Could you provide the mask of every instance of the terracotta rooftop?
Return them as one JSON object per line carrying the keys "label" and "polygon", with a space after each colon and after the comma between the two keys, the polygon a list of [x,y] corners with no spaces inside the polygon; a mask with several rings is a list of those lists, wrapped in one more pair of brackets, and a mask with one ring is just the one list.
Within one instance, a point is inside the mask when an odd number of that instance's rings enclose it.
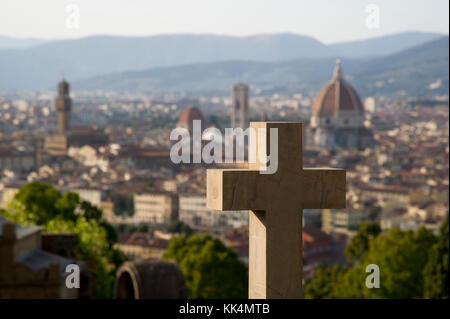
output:
{"label": "terracotta rooftop", "polygon": [[195,120],[204,120],[204,118],[201,112],[195,107],[192,107],[192,106],[185,109],[180,116],[178,123],[179,124],[192,124],[192,121]]}
{"label": "terracotta rooftop", "polygon": [[302,234],[303,240],[311,242],[311,241],[315,241],[327,239],[331,239],[331,237],[327,234],[323,232],[319,229],[314,227],[304,227],[302,231]]}
{"label": "terracotta rooftop", "polygon": [[364,111],[363,105],[359,96],[352,86],[345,81],[342,77],[340,66],[341,65],[337,64],[332,80],[318,93],[313,105],[312,114],[317,116],[324,115],[331,115],[336,112],[341,111],[354,111],[362,114]]}

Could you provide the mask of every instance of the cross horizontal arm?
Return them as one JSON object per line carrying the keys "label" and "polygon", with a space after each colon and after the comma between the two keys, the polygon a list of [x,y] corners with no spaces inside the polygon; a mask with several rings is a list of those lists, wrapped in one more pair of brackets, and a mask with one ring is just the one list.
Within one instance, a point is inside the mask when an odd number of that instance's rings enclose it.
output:
{"label": "cross horizontal arm", "polygon": [[301,186],[302,208],[307,209],[327,209],[325,208],[334,209],[345,208],[346,204],[346,174],[345,170],[339,169],[304,169],[301,174],[298,181]]}
{"label": "cross horizontal arm", "polygon": [[260,182],[261,176],[258,170],[252,170],[244,169],[240,170],[232,169],[207,169],[207,208],[212,209],[225,211],[230,210],[253,210],[264,209],[265,205],[263,198],[264,191]]}

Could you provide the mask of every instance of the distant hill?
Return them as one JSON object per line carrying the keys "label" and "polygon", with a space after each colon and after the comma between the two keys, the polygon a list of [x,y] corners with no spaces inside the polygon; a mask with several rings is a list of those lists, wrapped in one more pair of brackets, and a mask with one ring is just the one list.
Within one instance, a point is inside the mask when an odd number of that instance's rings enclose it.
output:
{"label": "distant hill", "polygon": [[[301,59],[282,62],[259,62],[238,60],[221,62],[193,64],[171,67],[150,69],[145,71],[136,71],[120,73],[96,77],[74,82],[72,88],[81,90],[100,89],[108,89],[122,91],[138,91],[149,92],[168,91],[213,92],[222,93],[230,91],[233,84],[240,81],[250,84],[253,88],[257,87],[264,90],[288,89],[290,86],[294,89],[307,88],[314,84],[318,85],[331,76],[335,62],[335,58],[326,58],[322,59]],[[345,60],[345,64],[349,69],[352,65],[359,66],[359,62]]]}
{"label": "distant hill", "polygon": [[[449,36],[444,36],[421,45],[384,57],[377,58],[362,64],[356,73],[355,81],[361,82],[363,89],[367,94],[384,93],[405,90],[405,94],[423,94],[436,92],[449,94]],[[438,87],[432,90],[429,85],[433,83]]]}
{"label": "distant hill", "polygon": [[32,38],[14,38],[10,37],[0,36],[0,50],[7,49],[20,49],[29,48],[36,45],[41,44],[42,44],[49,41],[47,40]]}
{"label": "distant hill", "polygon": [[389,55],[406,49],[411,47],[416,46],[443,36],[443,34],[427,32],[406,32],[392,35],[376,37],[364,40],[338,43],[329,45],[330,48],[334,49],[340,56],[350,58],[359,58]]}
{"label": "distant hill", "polygon": [[[103,89],[107,90],[156,92],[161,91],[181,91],[200,92],[229,93],[232,84],[242,81],[251,85],[253,89],[293,92],[301,90],[318,91],[331,77],[335,62],[334,58],[323,58],[321,59],[301,59],[279,62],[232,61],[209,63],[204,63],[120,73],[96,77],[74,82],[73,87],[80,90]],[[431,93],[448,94],[449,38],[445,36],[418,46],[384,57],[367,60],[357,59],[343,59],[342,63],[344,74],[349,82],[353,84],[361,95],[394,94],[426,95]],[[442,84],[433,90],[429,89],[430,84],[439,80]]]}
{"label": "distant hill", "polygon": [[[390,54],[406,47],[423,43],[426,38],[435,36],[434,34],[413,32],[341,44],[326,45],[311,37],[289,33],[260,35],[242,37],[214,35],[194,35],[184,34],[141,37],[109,36],[95,36],[76,39],[48,41],[36,39],[16,39],[0,37],[0,90],[19,89],[38,89],[54,87],[55,83],[63,74],[72,81],[108,74],[135,70],[140,71],[152,68],[160,68],[184,65],[221,62],[236,60],[259,62],[273,62],[281,67],[285,61],[297,59],[324,59],[340,57],[361,58],[382,54]],[[306,81],[313,80],[316,75],[313,71],[308,78],[301,78]],[[281,71],[274,71],[276,75]],[[1,50],[3,42],[3,48],[10,48]]]}
{"label": "distant hill", "polygon": [[291,34],[276,34],[274,35],[260,35],[244,37],[236,37],[212,35],[167,35],[144,37],[97,36],[71,40],[65,40],[55,41],[30,48],[26,50],[6,50],[0,51],[0,89],[21,88],[36,88],[54,85],[55,79],[60,78],[63,73],[70,79],[76,79],[98,75],[136,69],[141,70],[148,68],[239,59],[258,61],[277,61],[298,58],[335,56],[334,52],[324,44],[310,37]]}

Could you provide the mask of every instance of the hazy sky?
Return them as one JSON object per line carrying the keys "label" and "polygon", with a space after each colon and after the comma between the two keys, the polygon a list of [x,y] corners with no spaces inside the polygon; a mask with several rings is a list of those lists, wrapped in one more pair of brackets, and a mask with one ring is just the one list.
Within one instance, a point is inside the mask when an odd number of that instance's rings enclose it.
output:
{"label": "hazy sky", "polygon": [[[406,31],[430,31],[448,34],[449,24],[449,0],[262,0],[37,0],[0,0],[0,35],[16,37],[69,38],[100,34],[127,35],[147,35],[177,33],[210,33],[232,35],[245,35],[263,33],[291,32],[312,36],[326,43],[352,40]],[[365,12],[367,4],[377,4],[379,9],[379,28],[366,28],[366,20],[369,13]],[[76,10],[79,10],[79,20],[73,19]],[[69,4],[76,4],[75,9]]]}

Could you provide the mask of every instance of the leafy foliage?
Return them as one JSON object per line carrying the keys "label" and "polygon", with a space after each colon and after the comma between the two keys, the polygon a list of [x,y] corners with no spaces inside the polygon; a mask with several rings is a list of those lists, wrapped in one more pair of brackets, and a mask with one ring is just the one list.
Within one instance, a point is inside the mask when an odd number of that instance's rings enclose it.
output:
{"label": "leafy foliage", "polygon": [[188,237],[194,233],[190,226],[181,221],[177,220],[168,225],[167,224],[166,230],[171,233],[185,234]]}
{"label": "leafy foliage", "polygon": [[[335,267],[327,269],[319,269],[314,277],[305,284],[305,297],[310,298],[423,298],[427,280],[423,275],[423,269],[429,262],[430,249],[435,246],[436,238],[431,232],[423,227],[414,232],[397,229],[375,236],[379,231],[376,226],[362,226],[358,233],[350,243],[349,253],[354,263],[352,267],[339,269]],[[367,275],[365,267],[370,264],[375,264],[379,266],[380,272],[380,288],[368,289],[365,284]],[[372,238],[367,235],[372,233]],[[437,281],[445,281],[445,279]]]}
{"label": "leafy foliage", "polygon": [[429,260],[424,270],[425,288],[424,298],[449,298],[449,282],[448,278],[449,272],[449,217],[448,212],[445,221],[441,224],[440,233],[437,243],[431,248]]}
{"label": "leafy foliage", "polygon": [[132,193],[125,195],[117,193],[111,195],[111,198],[113,202],[114,206],[114,211],[115,215],[133,216],[134,214],[134,206],[133,195]]}
{"label": "leafy foliage", "polygon": [[184,275],[189,298],[247,298],[247,286],[248,282],[246,266],[238,260],[237,255],[231,248],[227,247],[218,239],[212,238],[210,235],[205,234],[201,235],[191,235],[189,238],[184,235],[175,237],[170,241],[168,249],[162,258],[167,259],[175,259],[179,264]]}
{"label": "leafy foliage", "polygon": [[72,232],[78,234],[78,246],[75,254],[77,258],[87,261],[91,266],[95,276],[94,289],[94,296],[101,298],[112,297],[112,290],[114,282],[116,268],[123,262],[117,250],[112,248],[113,244],[117,241],[117,233],[113,227],[101,219],[102,211],[88,202],[80,200],[78,194],[70,192],[63,195],[52,186],[41,182],[32,182],[22,187],[15,196],[7,211],[3,210],[0,214],[22,225],[34,224],[43,226],[45,232]]}
{"label": "leafy foliage", "polygon": [[347,258],[350,262],[355,262],[361,259],[365,255],[369,248],[369,244],[370,240],[374,238],[380,234],[381,230],[379,224],[375,223],[361,223],[360,228],[357,234],[352,238],[350,242],[346,247],[345,253]]}
{"label": "leafy foliage", "polygon": [[[344,298],[420,298],[423,296],[424,282],[422,271],[428,260],[428,254],[430,247],[435,243],[435,238],[431,232],[422,227],[415,231],[402,231],[398,229],[394,229],[387,233],[379,236],[371,242],[369,250],[360,263],[350,269],[344,276],[341,284],[337,285],[335,294]],[[380,272],[380,288],[376,289],[368,289],[365,285],[365,280],[368,274],[365,271],[365,267],[370,264],[375,264],[379,266]]]}
{"label": "leafy foliage", "polygon": [[330,267],[325,267],[323,264],[315,273],[314,278],[309,280],[305,285],[304,292],[305,298],[316,298],[320,299],[331,298],[333,297],[333,286],[329,283],[335,283],[340,281],[344,271],[340,269],[337,265]]}

